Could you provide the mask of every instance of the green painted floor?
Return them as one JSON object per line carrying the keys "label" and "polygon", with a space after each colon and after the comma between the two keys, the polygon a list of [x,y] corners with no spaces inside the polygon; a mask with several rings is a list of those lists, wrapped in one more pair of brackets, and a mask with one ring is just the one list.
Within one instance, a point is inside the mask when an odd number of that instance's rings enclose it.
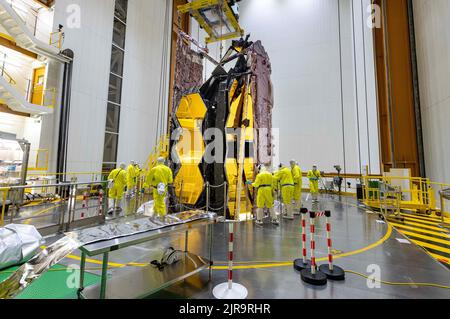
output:
{"label": "green painted floor", "polygon": [[[43,275],[20,294],[18,295],[16,299],[77,299],[77,289],[79,277],[79,271],[68,270],[66,267],[60,265],[56,265]],[[85,286],[89,286],[100,282],[100,277],[90,273],[85,273]],[[6,270],[0,271],[0,282],[8,278],[10,274],[19,267],[14,267]]]}

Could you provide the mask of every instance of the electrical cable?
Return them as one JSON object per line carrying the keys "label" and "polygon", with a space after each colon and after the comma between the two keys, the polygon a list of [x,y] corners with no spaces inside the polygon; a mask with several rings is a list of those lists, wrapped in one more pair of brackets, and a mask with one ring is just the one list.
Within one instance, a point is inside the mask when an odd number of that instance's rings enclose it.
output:
{"label": "electrical cable", "polygon": [[[346,273],[351,274],[367,279],[371,279],[373,283],[380,283],[385,285],[396,286],[411,286],[426,287],[444,289],[449,289],[450,291],[450,286],[434,283],[427,283],[405,282],[396,282],[381,280],[376,279],[369,276],[356,271],[350,270],[345,270]],[[131,263],[130,263],[122,266],[107,266],[109,270],[113,269],[117,269],[129,266],[132,267],[137,267]],[[74,268],[69,268],[65,267],[65,268],[50,269],[49,272],[55,272],[66,271]],[[291,265],[292,262],[258,261],[258,263],[285,263]],[[102,267],[96,267],[92,268],[85,268],[85,271],[95,271],[102,270]],[[6,270],[8,271],[1,271],[0,275],[5,274],[11,274],[16,271],[12,271]],[[236,262],[236,264],[246,264],[255,263],[250,261],[244,262]],[[227,264],[227,262],[215,262],[215,264]],[[150,265],[150,263],[147,264]]]}
{"label": "electrical cable", "polygon": [[429,287],[445,289],[450,289],[450,286],[432,283],[425,283],[405,282],[393,282],[375,279],[370,277],[366,275],[355,271],[349,270],[345,270],[345,272],[351,274],[359,276],[367,279],[371,279],[373,282],[377,282],[382,284],[394,286],[416,286]]}

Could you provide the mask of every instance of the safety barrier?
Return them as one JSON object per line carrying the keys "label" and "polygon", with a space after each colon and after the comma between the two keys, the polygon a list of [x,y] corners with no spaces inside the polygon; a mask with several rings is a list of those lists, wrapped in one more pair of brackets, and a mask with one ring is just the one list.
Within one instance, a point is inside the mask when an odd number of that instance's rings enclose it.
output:
{"label": "safety barrier", "polygon": [[303,258],[294,260],[294,267],[297,271],[301,271],[307,268],[311,268],[311,261],[307,259],[307,243],[306,222],[306,215],[309,211],[305,208],[302,208],[300,212],[301,212],[301,240],[302,244],[301,249],[302,253],[302,257]]}
{"label": "safety barrier", "polygon": [[[86,226],[103,222],[105,218],[104,213],[107,209],[107,201],[103,201],[104,191],[106,186],[104,182],[91,182],[89,183],[66,183],[52,184],[29,186],[31,185],[0,188],[2,195],[0,222],[0,226],[6,224],[21,223],[32,224],[36,226],[43,235],[48,235],[66,231],[74,228]],[[28,196],[23,192],[27,189],[33,191],[34,188],[41,189],[45,188],[50,189],[54,192],[44,203],[32,204],[23,204],[23,196]]]}
{"label": "safety barrier", "polygon": [[[308,212],[305,208],[301,210],[302,216],[302,223],[301,227],[302,231],[302,258],[294,260],[294,269],[301,272],[300,273],[302,281],[316,286],[326,285],[328,279],[338,281],[345,280],[345,271],[341,268],[333,264],[331,228],[331,211],[319,212],[309,212],[310,226],[310,260],[307,260],[306,237],[307,237],[306,216]],[[328,250],[328,264],[325,264],[318,267],[316,261],[316,218],[320,217],[326,217],[327,248]]]}
{"label": "safety barrier", "polygon": [[230,221],[228,226],[229,226],[228,254],[228,267],[227,271],[228,275],[228,281],[224,283],[217,285],[213,290],[213,294],[216,299],[243,299],[247,298],[248,292],[246,288],[242,285],[238,283],[233,282],[233,268],[234,250],[234,246],[235,238],[234,233],[235,221]]}
{"label": "safety barrier", "polygon": [[46,184],[56,184],[60,182],[70,182],[74,183],[79,182],[100,182],[106,180],[110,172],[68,172],[64,173],[44,172],[32,172],[27,175],[27,182],[31,183],[38,182],[42,185]]}

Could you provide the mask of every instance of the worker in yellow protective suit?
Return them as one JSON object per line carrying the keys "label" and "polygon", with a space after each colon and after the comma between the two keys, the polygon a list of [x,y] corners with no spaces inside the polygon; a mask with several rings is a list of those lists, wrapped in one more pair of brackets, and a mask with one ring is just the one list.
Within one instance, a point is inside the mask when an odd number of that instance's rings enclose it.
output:
{"label": "worker in yellow protective suit", "polygon": [[269,210],[272,223],[278,225],[279,223],[274,208],[274,198],[273,194],[274,184],[274,178],[266,166],[262,166],[260,171],[256,178],[255,183],[247,182],[257,189],[257,208],[256,225],[263,225],[264,212],[264,208],[267,208]]}
{"label": "worker in yellow protective suit", "polygon": [[121,210],[121,202],[127,181],[126,165],[122,162],[119,167],[115,169],[109,174],[108,179],[108,187],[109,209],[108,213],[111,214],[117,210]]}
{"label": "worker in yellow protective suit", "polygon": [[135,161],[131,161],[129,166],[127,168],[127,197],[128,197],[132,196],[135,191],[137,183],[137,180],[139,176],[140,172]]}
{"label": "worker in yellow protective suit", "polygon": [[284,206],[283,218],[293,220],[294,218],[292,206],[292,202],[294,193],[294,183],[292,174],[291,169],[281,164],[280,169],[275,175],[275,179],[280,183],[281,190],[282,202]]}
{"label": "worker in yellow protective suit", "polygon": [[302,173],[301,169],[298,164],[295,160],[291,160],[290,165],[294,183],[294,193],[293,197],[294,201],[294,215],[300,215],[301,204],[302,196]]}
{"label": "worker in yellow protective suit", "polygon": [[317,165],[313,165],[313,169],[308,172],[307,177],[309,181],[310,187],[310,193],[312,197],[313,202],[317,202],[318,201],[319,187],[319,181],[321,177],[321,173],[318,169]]}
{"label": "worker in yellow protective suit", "polygon": [[147,176],[146,181],[146,185],[153,188],[154,212],[160,217],[164,217],[166,214],[166,205],[165,201],[168,191],[168,185],[173,183],[173,174],[170,168],[165,165],[165,158],[159,158],[155,167],[151,169]]}

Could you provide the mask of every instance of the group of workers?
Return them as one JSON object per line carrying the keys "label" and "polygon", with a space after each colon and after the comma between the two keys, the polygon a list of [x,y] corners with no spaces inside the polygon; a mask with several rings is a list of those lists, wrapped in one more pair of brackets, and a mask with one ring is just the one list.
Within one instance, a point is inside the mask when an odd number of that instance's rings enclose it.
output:
{"label": "group of workers", "polygon": [[[257,190],[256,211],[256,225],[263,225],[264,213],[264,209],[268,209],[272,224],[278,225],[279,221],[276,213],[274,209],[276,194],[280,194],[280,206],[282,203],[282,218],[292,220],[294,219],[294,215],[298,215],[302,206],[302,184],[303,178],[302,171],[298,164],[295,160],[290,160],[290,168],[281,163],[278,171],[272,174],[268,166],[263,165],[258,173],[254,182],[247,181],[247,185],[251,186]],[[108,179],[110,213],[121,209],[120,206],[125,190],[128,197],[133,195],[137,190],[138,180],[142,173],[142,171],[136,162],[132,161],[128,167],[123,163],[109,174]],[[164,217],[167,212],[165,200],[168,192],[168,186],[173,183],[173,174],[171,169],[165,165],[165,158],[159,158],[155,167],[150,170],[146,176],[141,192],[144,192],[146,188],[152,187],[153,191],[154,211],[157,216]],[[319,190],[319,181],[322,175],[315,164],[313,168],[306,174],[309,181],[310,191],[313,202],[317,202]]]}
{"label": "group of workers", "polygon": [[[142,173],[142,171],[139,166],[135,161],[131,161],[129,166],[127,168],[125,163],[121,163],[119,167],[113,170],[108,176],[109,200],[109,205],[110,209],[107,213],[112,214],[116,211],[120,211],[122,199],[125,192],[127,197],[131,197],[132,195],[137,193],[137,189],[138,181]],[[141,192],[144,192],[146,188],[153,187],[154,212],[159,216],[164,216],[166,213],[166,207],[165,200],[167,193],[169,184],[173,183],[173,175],[171,169],[165,165],[165,159],[160,157],[157,161],[156,166],[149,171],[142,186]]]}
{"label": "group of workers", "polygon": [[[269,170],[269,166],[262,166],[254,182],[247,181],[247,184],[257,189],[257,198],[256,225],[263,225],[264,213],[264,208],[268,209],[272,224],[278,225],[279,221],[274,209],[275,201],[275,194],[279,193],[281,196],[281,203],[283,207],[282,216],[285,219],[293,220],[295,215],[299,215],[302,204],[301,200],[302,190],[302,183],[303,177],[301,169],[295,160],[291,160],[290,164],[290,168],[280,163],[279,170],[273,174]],[[315,164],[313,168],[308,172],[307,177],[309,181],[312,200],[317,203],[319,190],[319,181],[322,175]]]}

